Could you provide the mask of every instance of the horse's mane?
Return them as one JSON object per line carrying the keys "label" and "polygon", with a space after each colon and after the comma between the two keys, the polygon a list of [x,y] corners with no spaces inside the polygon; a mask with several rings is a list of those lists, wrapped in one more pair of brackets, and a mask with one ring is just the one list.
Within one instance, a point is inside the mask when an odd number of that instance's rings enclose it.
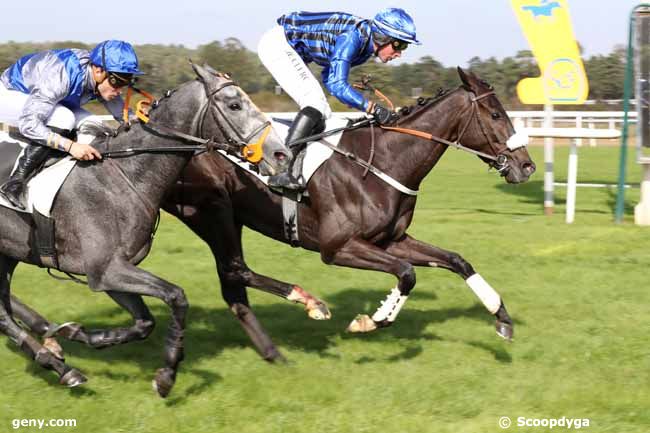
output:
{"label": "horse's mane", "polygon": [[460,88],[448,89],[439,88],[435,96],[429,97],[419,97],[415,104],[402,107],[397,111],[397,115],[396,122],[406,121],[424,111],[430,107],[439,103],[440,102],[452,93]]}
{"label": "horse's mane", "polygon": [[[115,128],[99,122],[87,122],[82,124],[78,131],[78,134],[87,134],[95,137],[92,141],[94,145],[102,145],[109,137],[113,138],[125,133],[130,129],[119,126]],[[176,92],[178,88],[165,91],[162,97],[155,100],[149,110],[149,115],[155,110],[160,107],[160,105],[174,93]],[[138,122],[134,122],[136,125]]]}
{"label": "horse's mane", "polygon": [[85,134],[90,135],[95,137],[92,141],[93,145],[98,145],[103,143],[110,137],[114,137],[118,135],[122,132],[122,128],[114,128],[99,122],[87,122],[82,124],[78,131],[78,134]]}

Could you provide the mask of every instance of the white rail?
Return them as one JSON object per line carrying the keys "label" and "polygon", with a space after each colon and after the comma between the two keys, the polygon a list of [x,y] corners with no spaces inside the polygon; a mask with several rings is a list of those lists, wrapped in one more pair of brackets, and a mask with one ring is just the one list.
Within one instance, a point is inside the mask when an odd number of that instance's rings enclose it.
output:
{"label": "white rail", "polygon": [[[571,143],[568,164],[566,207],[566,212],[565,221],[569,224],[573,223],[575,218],[575,211],[578,163],[578,156],[577,152],[578,140],[585,138],[596,139],[594,138],[616,139],[620,138],[621,132],[615,129],[568,128],[522,128],[527,132],[530,137],[548,138],[567,138],[571,139]],[[552,182],[553,176],[552,154],[549,162],[545,157],[545,179],[550,178],[553,185],[563,185],[559,183]],[[579,186],[593,186],[588,184],[582,184]],[[547,192],[545,189],[545,201]]]}

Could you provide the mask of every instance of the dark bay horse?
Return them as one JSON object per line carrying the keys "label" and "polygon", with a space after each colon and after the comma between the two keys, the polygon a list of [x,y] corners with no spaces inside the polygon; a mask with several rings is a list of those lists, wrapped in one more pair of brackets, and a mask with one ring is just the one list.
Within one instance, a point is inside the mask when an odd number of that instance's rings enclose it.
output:
{"label": "dark bay horse", "polygon": [[[512,339],[513,323],[500,297],[461,255],[416,240],[406,233],[415,211],[416,197],[401,192],[371,174],[363,178],[364,169],[335,153],[314,175],[308,184],[309,202],[299,204],[299,235],[301,248],[319,252],[324,263],[390,273],[396,276],[398,284],[372,318],[365,315],[352,322],[349,331],[364,332],[392,324],[416,281],[414,266],[441,267],[460,275],[496,319],[496,331],[502,338]],[[326,312],[326,308],[298,286],[257,274],[248,267],[243,256],[241,232],[243,225],[286,244],[281,198],[252,176],[218,155],[201,155],[190,162],[183,174],[183,184],[177,183],[163,203],[163,208],[183,221],[209,245],[216,259],[223,297],[243,324],[257,348],[267,360],[280,356],[251,311],[246,294],[246,287],[254,287],[306,305],[309,311]],[[481,158],[499,171],[508,183],[526,182],[536,168],[524,146],[511,151],[506,144],[515,131],[504,109],[488,84],[474,75],[459,69],[462,86],[413,110],[397,122],[398,126],[427,132],[450,141],[460,141],[466,147],[494,156],[497,161]],[[417,190],[420,183],[441,158],[449,146],[396,132],[378,130],[375,137],[376,145],[373,164],[410,189]],[[343,133],[339,147],[366,161],[370,155],[370,130],[364,128]]]}
{"label": "dark bay horse", "polygon": [[[363,169],[336,153],[316,172],[308,184],[309,202],[299,204],[300,247],[320,253],[324,263],[392,273],[398,280],[397,286],[373,318],[365,316],[351,325],[352,331],[369,331],[392,323],[415,283],[414,266],[439,267],[450,270],[463,278],[496,318],[497,334],[508,339],[512,338],[512,321],[499,296],[461,256],[414,239],[406,233],[414,212],[416,197],[402,193],[370,174],[363,179]],[[192,159],[182,174],[183,181],[171,188],[162,205],[164,209],[178,217],[209,245],[216,261],[223,296],[263,357],[269,361],[283,359],[256,318],[248,302],[246,287],[257,288],[305,305],[313,318],[327,318],[328,312],[324,305],[297,285],[286,283],[253,272],[244,261],[240,230],[244,225],[286,244],[281,198],[252,176],[218,154],[203,154]],[[398,126],[425,131],[443,139],[462,142],[466,147],[499,157],[497,162],[486,159],[510,183],[525,182],[536,169],[525,148],[510,150],[505,143],[515,133],[507,114],[487,83],[458,69],[463,86],[435,100],[428,101],[397,121]],[[391,131],[376,130],[374,164],[414,191],[443,155],[448,146]],[[367,161],[370,151],[370,130],[365,128],[344,133],[339,146]],[[48,329],[45,320],[32,314],[32,326]]]}
{"label": "dark bay horse", "polygon": [[[161,397],[167,396],[174,385],[178,367],[183,358],[183,337],[188,303],[183,289],[135,266],[149,253],[152,232],[160,204],[167,190],[176,180],[191,157],[193,152],[178,151],[178,147],[189,143],[170,131],[198,138],[229,137],[241,145],[259,143],[261,136],[265,136],[260,171],[270,174],[285,170],[291,158],[289,152],[277,135],[270,130],[268,120],[252,103],[246,94],[227,77],[207,68],[193,65],[198,79],[184,84],[163,100],[150,114],[150,126],[136,125],[103,143],[112,152],[133,148],[149,151],[126,158],[106,158],[100,162],[79,162],[59,192],[51,214],[57,221],[55,233],[60,271],[87,276],[88,284],[93,291],[104,291],[119,305],[132,315],[134,323],[132,327],[96,332],[86,331],[82,328],[68,327],[61,329],[65,336],[101,347],[147,338],[154,326],[154,320],[140,296],[153,296],[165,302],[171,310],[172,318],[166,340],[164,355],[165,366],[157,371],[154,384]],[[32,359],[45,368],[55,370],[62,384],[74,386],[87,381],[76,368],[70,367],[17,325],[12,316],[12,303],[18,307],[19,318],[27,307],[10,301],[11,276],[18,262],[39,264],[32,247],[33,226],[30,216],[0,207],[0,331],[5,334]],[[176,151],[155,152],[174,147]]]}

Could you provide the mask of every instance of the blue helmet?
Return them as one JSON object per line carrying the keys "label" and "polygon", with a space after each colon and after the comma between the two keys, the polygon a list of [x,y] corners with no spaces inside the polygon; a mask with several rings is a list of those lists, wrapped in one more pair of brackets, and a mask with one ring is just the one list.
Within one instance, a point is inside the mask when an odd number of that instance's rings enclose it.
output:
{"label": "blue helmet", "polygon": [[138,69],[138,58],[131,44],[123,41],[115,40],[109,40],[99,43],[90,53],[90,60],[92,64],[102,67],[105,71],[117,73],[140,75],[144,73]]}
{"label": "blue helmet", "polygon": [[402,9],[398,8],[385,8],[375,15],[373,22],[373,30],[390,37],[396,39],[412,44],[421,45],[416,36],[416,28],[412,17]]}

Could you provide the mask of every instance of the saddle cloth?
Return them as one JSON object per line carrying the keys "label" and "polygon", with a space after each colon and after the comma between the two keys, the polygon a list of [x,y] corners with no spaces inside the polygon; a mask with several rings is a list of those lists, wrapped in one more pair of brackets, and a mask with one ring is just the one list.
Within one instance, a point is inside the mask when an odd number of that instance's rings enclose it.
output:
{"label": "saddle cloth", "polygon": [[[57,193],[70,172],[74,168],[76,161],[68,155],[52,165],[45,168],[41,171],[28,182],[26,193],[26,211],[17,208],[0,196],[0,206],[31,214],[34,209],[44,216],[49,217],[52,206]],[[10,136],[7,132],[0,131],[0,183],[7,181],[17,164],[18,160],[27,144]]]}
{"label": "saddle cloth", "polygon": [[[308,144],[300,157],[304,158],[302,166],[302,175],[306,185],[319,167],[332,155],[333,151],[322,143],[325,142],[337,148],[342,135],[342,131],[317,141],[308,143]],[[220,151],[225,157],[238,166],[256,176],[262,182],[268,186],[268,176],[263,176],[251,169],[249,163],[238,158],[223,151]],[[285,141],[291,122],[282,119],[272,118],[272,126],[281,138]],[[341,117],[333,117],[327,120],[325,131],[343,127],[348,124],[349,119]]]}

